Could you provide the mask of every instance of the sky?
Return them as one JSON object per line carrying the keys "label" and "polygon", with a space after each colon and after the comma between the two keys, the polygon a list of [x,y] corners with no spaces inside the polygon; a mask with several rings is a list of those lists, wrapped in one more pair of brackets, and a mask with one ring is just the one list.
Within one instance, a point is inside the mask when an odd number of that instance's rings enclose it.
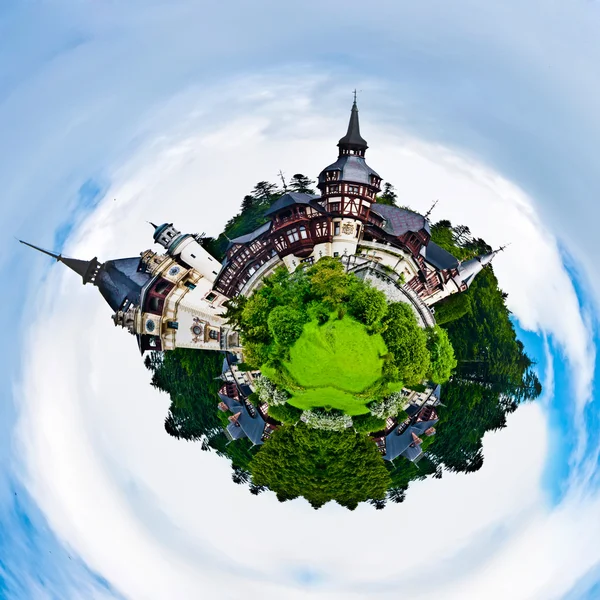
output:
{"label": "sky", "polygon": [[[69,0],[19,3],[9,0],[0,6],[0,176],[2,183],[0,254],[6,334],[0,362],[0,598],[194,598],[198,593],[215,598],[389,598],[437,598],[596,599],[600,588],[600,499],[596,472],[600,447],[596,368],[599,249],[596,240],[600,178],[594,161],[600,137],[600,120],[594,99],[599,96],[600,8],[596,2],[385,2],[304,2],[300,7],[278,2],[101,2]],[[527,351],[537,359],[545,394],[509,417],[507,428],[484,437],[485,466],[473,475],[450,474],[412,484],[405,502],[379,511],[364,505],[352,513],[331,504],[316,512],[302,499],[280,504],[270,492],[256,497],[232,483],[226,461],[163,433],[169,398],[151,388],[134,340],[110,323],[110,310],[92,287],[82,287],[78,277],[16,243],[17,237],[82,258],[135,256],[152,244],[148,221],[173,221],[182,229],[217,234],[257,181],[300,172],[313,177],[334,158],[356,87],[368,163],[397,188],[401,202],[424,212],[438,199],[433,216],[463,223],[494,246],[511,243],[493,264]]]}

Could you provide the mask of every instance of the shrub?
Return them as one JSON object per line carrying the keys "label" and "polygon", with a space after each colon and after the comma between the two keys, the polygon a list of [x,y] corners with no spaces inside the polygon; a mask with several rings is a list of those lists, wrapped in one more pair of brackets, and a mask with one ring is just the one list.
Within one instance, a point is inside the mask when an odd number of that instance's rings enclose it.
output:
{"label": "shrub", "polygon": [[304,315],[295,309],[283,306],[278,306],[272,310],[268,318],[268,326],[269,330],[277,344],[284,348],[290,348],[296,340],[300,337],[305,320]]}
{"label": "shrub", "polygon": [[261,376],[255,380],[256,393],[258,394],[261,402],[265,402],[271,406],[283,405],[287,402],[288,398],[286,393],[277,389],[275,385],[270,380],[263,376]]}
{"label": "shrub", "polygon": [[428,373],[428,378],[435,383],[442,383],[448,381],[453,371],[457,366],[457,362],[452,345],[449,340],[447,332],[438,326],[436,326],[427,330],[428,339],[427,346],[430,353],[431,359],[430,369]]}
{"label": "shrub", "polygon": [[332,412],[327,412],[316,410],[304,410],[301,416],[301,420],[308,426],[314,429],[319,429],[329,431],[343,431],[352,426],[353,421],[351,416],[343,414],[336,414]]}
{"label": "shrub", "polygon": [[293,406],[288,403],[280,405],[274,405],[270,406],[268,412],[271,417],[281,422],[281,423],[294,425],[299,421],[302,414],[302,410]]}
{"label": "shrub", "polygon": [[397,392],[379,401],[374,401],[369,403],[368,407],[372,415],[380,419],[385,419],[396,416],[400,412],[402,411],[406,401],[402,394]]}
{"label": "shrub", "polygon": [[322,302],[313,301],[309,306],[307,311],[310,319],[312,320],[316,319],[320,326],[328,322],[330,314],[330,312],[326,306]]}
{"label": "shrub", "polygon": [[390,352],[394,353],[394,361],[399,371],[398,376],[402,381],[408,384],[417,383],[423,380],[430,367],[430,358],[427,346],[427,337],[425,333],[418,325],[415,317],[409,306],[400,302],[389,304],[387,313],[382,322],[385,328],[382,334],[384,340]]}
{"label": "shrub", "polygon": [[383,430],[386,424],[386,419],[376,417],[370,414],[366,414],[353,417],[353,424],[354,428],[357,432],[368,433]]}
{"label": "shrub", "polygon": [[467,292],[452,295],[452,296],[435,305],[435,316],[436,322],[440,325],[448,323],[457,320],[466,315],[471,313],[472,310],[470,297]]}
{"label": "shrub", "polygon": [[381,320],[387,311],[387,304],[385,296],[382,292],[364,284],[356,285],[349,302],[349,310],[354,317],[369,327]]}

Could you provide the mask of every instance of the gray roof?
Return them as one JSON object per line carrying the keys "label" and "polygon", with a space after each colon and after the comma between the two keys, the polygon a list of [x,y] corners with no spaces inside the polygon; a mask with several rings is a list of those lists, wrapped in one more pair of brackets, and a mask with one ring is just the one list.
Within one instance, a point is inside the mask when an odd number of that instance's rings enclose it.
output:
{"label": "gray roof", "polygon": [[342,155],[335,162],[323,169],[319,176],[319,183],[325,183],[327,180],[325,173],[328,171],[340,171],[338,181],[346,181],[356,183],[371,184],[371,176],[380,177],[374,170],[367,165],[364,158],[356,155]]}
{"label": "gray roof", "polygon": [[313,202],[321,196],[296,192],[286,192],[273,203],[270,208],[266,211],[265,215],[268,216],[275,213],[284,208],[298,204],[306,204],[304,205],[312,204],[317,209],[322,208]]}
{"label": "gray roof", "polygon": [[427,219],[423,216],[417,213],[400,207],[376,203],[371,204],[371,210],[384,218],[386,222],[383,228],[388,234],[398,237],[410,231],[417,232],[424,229],[428,233],[430,233],[430,227]]}
{"label": "gray roof", "polygon": [[426,261],[438,269],[442,270],[458,268],[459,260],[450,253],[432,241],[429,241],[428,245],[422,249],[422,253]]}
{"label": "gray roof", "polygon": [[420,445],[416,445],[412,446],[410,445],[400,454],[404,457],[411,461],[413,461],[422,454],[422,450]]}
{"label": "gray roof", "polygon": [[356,101],[355,99],[351,110],[351,114],[346,135],[339,140],[338,145],[341,148],[356,149],[366,150],[368,148],[367,143],[360,134],[358,112]]}
{"label": "gray roof", "polygon": [[230,247],[235,244],[246,244],[252,241],[257,238],[261,235],[269,230],[271,226],[271,222],[267,222],[259,227],[253,231],[249,233],[230,240],[230,243],[228,247]]}
{"label": "gray roof", "polygon": [[[410,460],[412,460],[422,452],[418,447],[418,451],[415,455],[414,447],[410,448],[413,442],[412,433],[418,436],[422,435],[430,427],[437,423],[437,419],[435,420],[427,421],[416,423],[409,425],[403,433],[397,434],[398,428],[394,428],[386,437],[386,454],[382,457],[386,460],[393,460],[401,454]],[[413,458],[410,457],[414,454]]]}
{"label": "gray roof", "polygon": [[140,270],[141,257],[110,260],[103,264],[97,275],[94,283],[99,289],[102,295],[114,311],[120,310],[127,298],[128,304],[139,304],[141,288],[153,277],[144,270]]}
{"label": "gray roof", "polygon": [[458,280],[464,283],[469,287],[477,274],[488,264],[490,263],[499,250],[497,250],[487,254],[478,256],[474,258],[461,263],[458,268]]}
{"label": "gray roof", "polygon": [[[238,430],[243,430],[243,432],[254,444],[258,445],[263,444],[262,437],[265,427],[265,422],[259,410],[256,410],[256,416],[252,417],[244,404],[219,393],[219,397],[228,407],[234,413],[241,412],[239,419],[240,427],[234,427],[236,434],[240,434]],[[237,435],[236,439],[243,436]]]}

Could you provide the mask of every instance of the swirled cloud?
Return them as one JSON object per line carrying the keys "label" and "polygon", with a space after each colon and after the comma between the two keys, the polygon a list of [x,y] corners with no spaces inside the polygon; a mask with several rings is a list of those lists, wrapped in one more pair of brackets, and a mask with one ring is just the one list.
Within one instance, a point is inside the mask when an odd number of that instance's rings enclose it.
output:
{"label": "swirled cloud", "polygon": [[[596,345],[594,313],[596,301],[593,193],[599,188],[589,156],[599,129],[589,98],[595,84],[583,80],[600,51],[587,20],[597,7],[578,5],[541,13],[536,3],[500,5],[485,11],[466,3],[427,7],[375,5],[371,13],[357,12],[353,3],[332,3],[319,11],[310,2],[293,16],[279,4],[264,2],[260,14],[248,5],[202,8],[194,3],[153,4],[143,7],[77,6],[64,1],[24,16],[22,7],[8,8],[1,23],[24,28],[3,41],[21,61],[20,69],[0,62],[6,83],[0,89],[0,121],[7,142],[0,168],[9,198],[2,215],[20,235],[63,247],[66,253],[84,258],[134,256],[151,244],[148,220],[171,220],[185,228],[217,234],[256,180],[275,178],[278,170],[315,175],[335,154],[335,142],[346,125],[349,90],[358,86],[363,132],[369,143],[368,162],[397,187],[402,202],[424,212],[438,199],[434,215],[467,225],[494,246],[511,243],[493,264],[517,324],[539,362],[545,385],[544,398],[511,414],[506,429],[484,437],[485,467],[477,473],[415,483],[405,503],[378,511],[363,506],[352,513],[331,505],[315,512],[302,499],[280,505],[270,493],[255,497],[231,483],[226,461],[166,436],[162,425],[169,399],[152,389],[133,339],[109,325],[110,310],[93,289],[38,257],[18,255],[7,235],[0,267],[20,288],[8,304],[19,337],[5,353],[14,405],[6,404],[12,442],[4,449],[10,493],[21,494],[25,516],[44,533],[1,570],[14,597],[93,596],[140,598],[236,597],[397,597],[399,589],[410,598],[555,598],[592,593],[598,560],[599,501],[594,478],[598,447],[593,389]],[[19,589],[13,576],[31,571],[32,551],[43,545],[48,568]],[[24,530],[8,499],[3,509],[17,540]],[[48,35],[29,51],[21,40],[39,35],[44,22],[53,24]],[[576,27],[580,54],[561,42],[574,39]],[[326,25],[334,19],[343,35]]]}

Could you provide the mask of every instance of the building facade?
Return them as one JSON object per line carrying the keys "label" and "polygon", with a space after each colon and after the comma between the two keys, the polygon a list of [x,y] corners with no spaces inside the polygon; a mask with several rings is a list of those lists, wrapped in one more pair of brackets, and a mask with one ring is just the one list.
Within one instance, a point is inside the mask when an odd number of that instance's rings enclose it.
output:
{"label": "building facade", "polygon": [[153,241],[165,249],[162,253],[146,250],[139,257],[111,260],[101,264],[96,258],[89,261],[73,259],[34,247],[68,266],[82,277],[83,283],[95,285],[113,310],[113,321],[136,337],[140,351],[169,350],[179,347],[241,352],[239,334],[229,328],[224,316],[226,299],[242,294],[249,295],[278,266],[285,265],[289,271],[326,256],[340,259],[348,271],[368,280],[391,300],[405,302],[411,306],[422,327],[435,324],[432,307],[446,296],[466,290],[480,270],[491,261],[497,251],[470,260],[463,263],[432,241],[430,225],[426,217],[406,209],[376,202],[383,178],[365,162],[367,143],[360,134],[358,108],[354,100],[346,135],[338,141],[338,158],[317,176],[320,195],[286,192],[274,202],[266,213],[267,222],[251,232],[231,240],[222,265],[202,247],[200,236],[180,233],[170,222],[154,227]]}

